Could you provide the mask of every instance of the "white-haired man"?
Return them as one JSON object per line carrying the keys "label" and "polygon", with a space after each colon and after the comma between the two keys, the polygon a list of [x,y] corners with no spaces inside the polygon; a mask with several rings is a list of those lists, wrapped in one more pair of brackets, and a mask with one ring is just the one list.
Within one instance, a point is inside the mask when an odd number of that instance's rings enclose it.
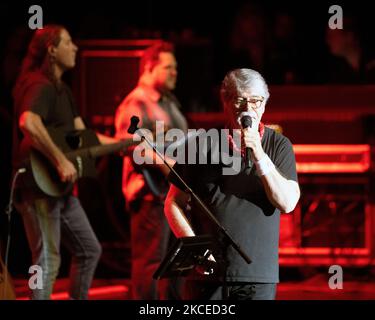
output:
{"label": "white-haired man", "polygon": [[[230,130],[241,130],[242,143],[238,146],[230,134],[226,140],[229,147],[243,154],[240,172],[233,175],[223,175],[221,169],[224,165],[221,161],[218,165],[213,163],[193,165],[177,163],[174,167],[208,206],[216,217],[253,261],[248,265],[233,248],[229,247],[226,253],[228,264],[226,280],[229,284],[228,289],[229,299],[276,299],[276,286],[279,281],[278,248],[280,212],[291,212],[295,207],[300,196],[296,170],[295,159],[291,142],[284,136],[265,126],[261,121],[269,95],[267,84],[259,73],[250,69],[236,69],[228,73],[222,82],[221,97],[227,121],[227,125]],[[198,207],[179,183],[174,175],[170,174],[169,179],[172,184],[165,203],[165,214],[176,237],[184,237],[215,232],[198,211]],[[187,279],[184,298],[193,299],[222,299],[222,284],[216,276],[206,276],[199,279]],[[241,121],[245,115],[251,118],[251,125],[244,130]],[[251,149],[251,165],[246,167],[246,147]],[[193,209],[188,220],[186,215],[189,207]]]}

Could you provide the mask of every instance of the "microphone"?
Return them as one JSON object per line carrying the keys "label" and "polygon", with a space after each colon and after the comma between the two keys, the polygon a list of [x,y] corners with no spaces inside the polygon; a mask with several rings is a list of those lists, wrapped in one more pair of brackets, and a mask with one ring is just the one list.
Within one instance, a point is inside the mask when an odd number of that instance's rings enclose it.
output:
{"label": "microphone", "polygon": [[140,120],[139,117],[135,116],[132,116],[131,119],[131,123],[127,131],[130,134],[134,134],[135,132],[138,128],[137,126]]}
{"label": "microphone", "polygon": [[[245,129],[252,126],[252,121],[251,117],[244,112],[242,116],[241,117],[241,124],[243,128],[244,129]],[[247,147],[246,146],[245,157],[245,164],[246,168],[250,168],[252,167],[251,156],[251,148]]]}

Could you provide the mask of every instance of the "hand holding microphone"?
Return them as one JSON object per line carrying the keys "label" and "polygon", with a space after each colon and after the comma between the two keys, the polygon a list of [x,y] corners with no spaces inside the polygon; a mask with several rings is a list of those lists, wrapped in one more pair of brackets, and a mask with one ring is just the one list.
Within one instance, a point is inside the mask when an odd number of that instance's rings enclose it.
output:
{"label": "hand holding microphone", "polygon": [[246,146],[245,157],[245,164],[247,168],[252,168],[252,160],[257,161],[261,159],[264,153],[261,143],[261,139],[258,131],[252,128],[253,124],[252,119],[248,112],[243,112],[241,115],[241,123],[243,135],[243,139]]}
{"label": "hand holding microphone", "polygon": [[[250,116],[248,115],[242,115],[241,118],[241,124],[243,129],[244,135],[246,130],[247,131],[248,131],[247,129],[252,127],[252,120]],[[252,164],[251,159],[251,148],[247,146],[246,145],[245,158],[245,164],[246,168],[251,168]]]}

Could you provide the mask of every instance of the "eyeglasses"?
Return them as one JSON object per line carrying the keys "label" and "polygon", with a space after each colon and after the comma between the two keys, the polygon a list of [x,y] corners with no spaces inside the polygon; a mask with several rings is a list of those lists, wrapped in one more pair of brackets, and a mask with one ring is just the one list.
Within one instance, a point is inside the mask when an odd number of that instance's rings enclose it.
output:
{"label": "eyeglasses", "polygon": [[250,102],[252,108],[255,109],[257,109],[261,107],[263,100],[264,102],[264,97],[262,96],[252,96],[249,98],[241,97],[237,97],[235,100],[235,106],[242,109],[247,107]]}

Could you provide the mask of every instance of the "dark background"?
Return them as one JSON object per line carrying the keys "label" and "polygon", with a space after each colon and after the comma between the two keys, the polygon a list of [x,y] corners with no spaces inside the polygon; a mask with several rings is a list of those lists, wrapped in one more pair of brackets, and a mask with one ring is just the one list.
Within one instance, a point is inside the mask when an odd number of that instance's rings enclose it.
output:
{"label": "dark background", "polygon": [[[353,1],[338,1],[324,2],[306,1],[302,2],[282,1],[275,3],[268,1],[228,1],[222,2],[206,1],[102,1],[97,3],[81,1],[40,1],[36,2],[16,1],[0,2],[0,70],[1,152],[0,240],[4,240],[7,230],[5,217],[2,213],[9,195],[11,134],[12,105],[11,90],[21,62],[33,31],[28,28],[28,22],[31,15],[27,11],[32,4],[39,4],[43,9],[44,24],[51,23],[64,24],[75,40],[94,39],[157,39],[162,38],[176,43],[179,66],[179,79],[176,92],[186,112],[219,111],[218,88],[224,75],[230,68],[243,65],[241,58],[232,54],[230,40],[237,17],[249,3],[255,5],[266,26],[265,38],[270,39],[271,45],[275,30],[275,18],[281,14],[287,14],[294,22],[292,51],[296,56],[291,59],[296,70],[292,83],[303,85],[327,84],[328,80],[325,73],[327,48],[324,35],[330,15],[327,10],[332,4],[341,5],[345,16],[355,17],[358,23],[359,36],[366,59],[370,61],[375,56],[374,25],[373,11],[369,2]],[[101,171],[100,182],[83,182],[82,197],[88,211],[95,212],[90,219],[104,247],[104,256],[98,273],[104,275],[110,272],[122,276],[128,272],[129,253],[128,240],[128,221],[124,212],[119,180],[112,179],[119,174],[110,170]],[[12,225],[12,244],[10,252],[10,270],[13,275],[26,275],[30,260],[27,245],[19,215],[14,215]],[[285,78],[279,78],[275,70],[284,66],[280,64],[273,67],[266,79],[269,84],[282,85],[286,83]],[[110,164],[112,168],[119,168],[122,159],[109,157],[104,159],[99,165],[105,169]],[[109,183],[115,191],[109,198],[104,186]],[[66,273],[67,259],[63,263],[62,274]],[[70,72],[65,79],[70,83],[72,76]],[[0,242],[2,254],[4,241]],[[97,193],[92,198],[92,189]],[[267,48],[272,52],[272,47]]]}

